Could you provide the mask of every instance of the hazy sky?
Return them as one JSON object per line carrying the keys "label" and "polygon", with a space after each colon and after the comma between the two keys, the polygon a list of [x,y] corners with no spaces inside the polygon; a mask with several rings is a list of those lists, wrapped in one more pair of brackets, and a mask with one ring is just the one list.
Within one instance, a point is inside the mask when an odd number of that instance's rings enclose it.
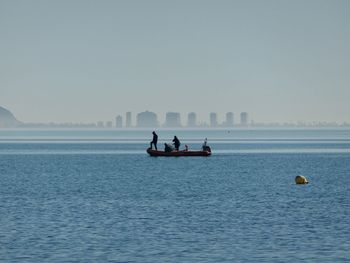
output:
{"label": "hazy sky", "polygon": [[27,122],[60,122],[73,121],[94,122],[98,120],[109,120],[128,111],[135,113],[145,110],[156,111],[162,119],[166,111],[178,111],[186,115],[191,111],[197,112],[200,118],[207,119],[209,112],[214,111],[223,117],[226,111],[240,112],[246,110],[255,121],[296,121],[301,120],[350,121],[350,0],[298,0],[252,1],[216,0],[126,1],[48,0],[37,1],[0,0],[0,105],[9,109],[21,120]]}

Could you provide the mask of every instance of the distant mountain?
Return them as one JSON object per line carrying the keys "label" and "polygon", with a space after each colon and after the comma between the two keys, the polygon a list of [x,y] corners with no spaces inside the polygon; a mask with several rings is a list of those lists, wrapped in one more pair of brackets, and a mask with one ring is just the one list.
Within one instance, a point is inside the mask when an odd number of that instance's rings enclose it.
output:
{"label": "distant mountain", "polygon": [[20,126],[21,122],[17,120],[13,114],[8,110],[0,106],[0,128],[4,128]]}

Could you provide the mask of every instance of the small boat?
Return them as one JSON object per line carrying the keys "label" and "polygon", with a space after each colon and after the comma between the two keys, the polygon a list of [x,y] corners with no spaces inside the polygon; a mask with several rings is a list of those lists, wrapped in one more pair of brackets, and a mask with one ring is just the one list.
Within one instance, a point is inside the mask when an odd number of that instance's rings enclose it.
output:
{"label": "small boat", "polygon": [[181,157],[200,156],[204,157],[212,155],[211,154],[211,150],[210,147],[206,146],[206,148],[201,149],[203,150],[196,151],[184,150],[176,151],[176,150],[168,152],[162,151],[154,150],[150,148],[147,149],[147,153],[151,156],[156,157],[160,156],[169,157]]}

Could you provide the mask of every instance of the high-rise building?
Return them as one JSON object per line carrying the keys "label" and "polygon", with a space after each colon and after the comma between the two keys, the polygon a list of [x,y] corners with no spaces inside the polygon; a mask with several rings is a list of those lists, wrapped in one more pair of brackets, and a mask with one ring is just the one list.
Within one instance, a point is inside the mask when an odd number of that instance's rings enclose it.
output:
{"label": "high-rise building", "polygon": [[137,114],[137,127],[146,127],[153,128],[158,127],[158,123],[157,116],[155,113],[149,111],[145,111]]}
{"label": "high-rise building", "polygon": [[97,123],[97,127],[101,128],[105,126],[104,125],[103,121],[98,121]]}
{"label": "high-rise building", "polygon": [[122,121],[122,117],[123,116],[119,115],[116,117],[116,121],[115,124],[116,128],[122,128],[123,124]]}
{"label": "high-rise building", "polygon": [[197,120],[196,113],[192,112],[188,114],[188,119],[187,126],[190,127],[196,127],[197,125]]}
{"label": "high-rise building", "polygon": [[218,126],[217,115],[217,114],[213,112],[211,113],[210,114],[210,126],[212,127],[216,127]]}
{"label": "high-rise building", "polygon": [[113,122],[111,121],[107,121],[106,123],[106,127],[111,128],[113,126]]}
{"label": "high-rise building", "polygon": [[131,112],[126,112],[126,125],[125,123],[126,128],[130,128],[132,125],[132,117]]}
{"label": "high-rise building", "polygon": [[231,112],[227,112],[226,114],[226,118],[225,125],[226,127],[230,127],[234,126],[234,114]]}
{"label": "high-rise building", "polygon": [[248,113],[246,112],[241,112],[240,117],[240,122],[241,126],[247,126],[248,124]]}
{"label": "high-rise building", "polygon": [[166,117],[165,126],[168,127],[181,127],[181,120],[180,113],[174,112],[168,112],[166,113]]}

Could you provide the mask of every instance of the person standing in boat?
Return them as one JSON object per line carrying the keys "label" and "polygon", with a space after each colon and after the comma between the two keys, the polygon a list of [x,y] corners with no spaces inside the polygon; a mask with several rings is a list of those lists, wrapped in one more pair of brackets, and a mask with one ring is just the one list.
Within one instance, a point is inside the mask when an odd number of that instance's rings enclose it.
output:
{"label": "person standing in boat", "polygon": [[155,132],[155,131],[152,132],[153,136],[153,139],[150,143],[150,147],[152,150],[152,143],[154,145],[155,149],[156,150],[157,150],[157,146],[158,136]]}
{"label": "person standing in boat", "polygon": [[181,144],[178,138],[176,137],[178,136],[174,136],[174,139],[171,141],[174,142],[175,150],[179,151],[179,148]]}

